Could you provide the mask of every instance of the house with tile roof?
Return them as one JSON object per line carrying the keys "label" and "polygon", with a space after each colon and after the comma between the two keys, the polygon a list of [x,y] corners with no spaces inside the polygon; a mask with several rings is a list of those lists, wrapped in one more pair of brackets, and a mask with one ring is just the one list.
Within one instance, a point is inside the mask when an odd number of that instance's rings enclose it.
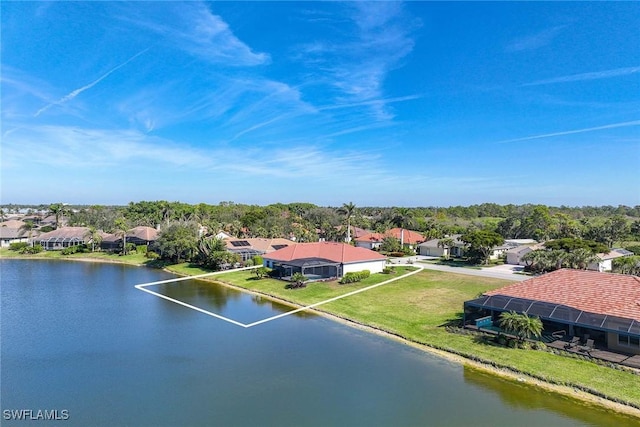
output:
{"label": "house with tile roof", "polygon": [[36,244],[40,244],[45,250],[61,250],[68,247],[89,243],[88,233],[89,227],[61,227],[57,229],[40,235],[34,239]]}
{"label": "house with tile roof", "polygon": [[489,317],[494,322],[498,321],[501,312],[512,311],[538,317],[543,321],[545,333],[550,333],[562,331],[569,336],[588,336],[598,344],[612,351],[635,354],[640,354],[640,277],[627,275],[570,269],[562,269],[484,293],[481,297],[464,303],[464,325],[473,325],[476,320]]}
{"label": "house with tile roof", "polygon": [[362,235],[354,239],[356,246],[374,250],[379,249],[384,239],[388,237],[392,237],[398,239],[403,246],[413,249],[420,243],[426,241],[423,235],[415,231],[399,228],[394,228],[381,233],[375,233],[373,232]]}
{"label": "house with tile roof", "polygon": [[242,239],[230,238],[225,240],[226,247],[227,251],[240,255],[242,260],[245,261],[257,255],[260,256],[270,253],[288,246],[297,244],[294,241],[283,238],[250,238]]}
{"label": "house with tile roof", "polygon": [[0,247],[4,248],[9,247],[13,243],[28,243],[29,239],[27,233],[23,232],[17,228],[8,227],[2,226],[0,229]]}
{"label": "house with tile roof", "polygon": [[[155,228],[146,226],[138,226],[127,231],[126,236],[126,240],[127,244],[131,243],[137,246],[148,246],[157,240],[159,233]],[[117,250],[122,248],[122,237],[115,234],[108,234],[103,237],[101,244],[101,248],[105,250]]]}
{"label": "house with tile roof", "polygon": [[616,249],[611,249],[611,251],[607,253],[601,253],[595,254],[598,260],[589,264],[586,269],[590,270],[604,272],[608,272],[612,270],[613,266],[612,261],[617,258],[634,255],[633,252],[624,249],[618,248]]}
{"label": "house with tile roof", "polygon": [[419,254],[425,256],[444,257],[462,257],[463,255],[466,244],[460,240],[461,234],[456,234],[448,237],[453,240],[453,245],[450,247],[444,246],[440,246],[440,241],[444,239],[431,239],[418,245]]}
{"label": "house with tile roof", "polygon": [[289,277],[298,271],[312,280],[340,278],[347,273],[368,270],[372,273],[382,272],[385,267],[387,258],[375,251],[338,242],[315,242],[311,243],[298,243],[264,255],[264,266],[280,271],[280,277]]}

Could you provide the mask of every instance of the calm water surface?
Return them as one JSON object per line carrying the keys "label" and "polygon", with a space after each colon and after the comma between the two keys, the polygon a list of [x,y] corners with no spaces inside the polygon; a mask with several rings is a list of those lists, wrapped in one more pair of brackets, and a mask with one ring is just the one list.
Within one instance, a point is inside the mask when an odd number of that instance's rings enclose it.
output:
{"label": "calm water surface", "polygon": [[[149,269],[115,265],[57,261],[0,260],[1,312],[1,410],[67,410],[70,418],[65,421],[1,421],[2,426],[52,425],[77,426],[548,426],[638,426],[638,420],[616,415],[518,383],[510,382],[468,369],[404,345],[312,315],[291,316],[246,330],[137,290],[133,285],[172,277],[167,274]],[[197,306],[247,323],[283,312],[289,308],[196,280],[156,286],[155,290]]]}

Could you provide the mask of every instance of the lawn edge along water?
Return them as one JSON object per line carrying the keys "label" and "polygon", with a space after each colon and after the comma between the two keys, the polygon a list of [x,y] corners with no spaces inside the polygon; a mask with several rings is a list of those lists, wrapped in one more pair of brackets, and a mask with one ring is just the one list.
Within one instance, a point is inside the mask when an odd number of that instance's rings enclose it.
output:
{"label": "lawn edge along water", "polygon": [[[473,337],[444,332],[439,336],[456,343],[447,345],[428,335],[418,336],[399,329],[369,321],[356,310],[345,315],[336,304],[349,304],[349,300],[353,301],[352,306],[357,304],[358,294],[353,297],[327,304],[321,308],[309,309],[315,312],[346,324],[387,336],[455,361],[505,377],[520,381],[525,381],[543,388],[557,392],[588,403],[606,407],[613,410],[640,418],[640,398],[637,393],[627,392],[630,388],[637,388],[640,376],[630,372],[621,371],[587,361],[574,359],[542,351],[513,349],[500,347],[494,347],[489,353],[477,354],[479,344],[473,343]],[[228,272],[227,277],[223,275],[208,279],[223,285],[261,295],[278,302],[299,307],[309,304],[300,300],[298,290],[287,291],[287,297],[283,297],[280,293],[265,292],[254,285],[261,281],[248,280],[243,284],[227,279],[235,272]],[[425,274],[436,274],[445,277],[462,276],[455,273],[429,271]],[[563,368],[555,371],[545,368],[545,365],[561,364]],[[592,373],[582,377],[566,373],[584,371]],[[482,278],[503,285],[509,281],[499,279]],[[401,285],[405,278],[378,289]],[[463,276],[469,281],[479,280],[475,277]],[[463,300],[459,300],[459,312],[462,308]],[[495,357],[499,353],[503,353],[505,357]],[[371,310],[371,305],[367,303],[367,309]],[[284,290],[283,282],[279,283]]]}

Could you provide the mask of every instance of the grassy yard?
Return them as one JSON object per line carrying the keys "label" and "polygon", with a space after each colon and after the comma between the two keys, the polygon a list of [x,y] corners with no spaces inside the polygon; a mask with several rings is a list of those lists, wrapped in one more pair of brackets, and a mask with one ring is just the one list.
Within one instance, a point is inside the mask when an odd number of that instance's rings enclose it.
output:
{"label": "grassy yard", "polygon": [[61,251],[44,251],[37,254],[30,255],[22,254],[21,253],[4,248],[0,250],[0,258],[13,258],[36,259],[59,259],[63,260],[84,259],[95,259],[96,261],[109,262],[115,262],[134,265],[149,265],[150,260],[143,255],[135,252],[127,255],[120,255],[103,252],[96,252],[78,253],[67,255],[62,255]]}
{"label": "grassy yard", "polygon": [[[482,343],[470,335],[454,334],[446,331],[444,326],[461,318],[463,301],[473,298],[482,292],[509,284],[508,281],[427,270],[423,271],[407,278],[321,306],[322,311],[399,335],[412,341],[459,354],[488,361],[559,384],[578,386],[596,391],[614,399],[640,405],[640,376],[598,365],[589,361],[560,356],[549,352],[498,347]],[[302,305],[307,305],[388,279],[388,275],[376,274],[358,284],[340,285],[335,282],[309,284],[305,289],[285,290],[283,282],[270,279],[255,280],[250,271],[223,274],[215,279],[237,286],[261,292]]]}

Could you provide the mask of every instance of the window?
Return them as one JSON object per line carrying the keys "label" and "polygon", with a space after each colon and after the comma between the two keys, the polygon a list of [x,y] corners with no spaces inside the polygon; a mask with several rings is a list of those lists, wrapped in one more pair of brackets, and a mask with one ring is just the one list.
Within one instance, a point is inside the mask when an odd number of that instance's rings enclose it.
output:
{"label": "window", "polygon": [[622,346],[637,348],[640,348],[640,337],[620,334],[618,336],[618,344]]}

